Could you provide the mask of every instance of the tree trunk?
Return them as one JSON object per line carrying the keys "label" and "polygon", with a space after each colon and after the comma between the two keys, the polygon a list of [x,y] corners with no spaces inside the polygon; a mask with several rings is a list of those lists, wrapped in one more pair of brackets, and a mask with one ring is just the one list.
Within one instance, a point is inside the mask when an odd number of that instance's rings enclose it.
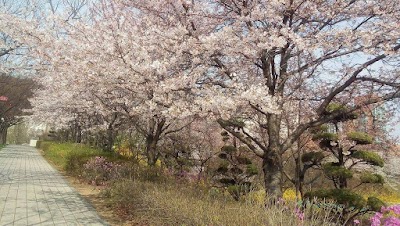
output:
{"label": "tree trunk", "polygon": [[273,156],[269,157],[267,157],[263,159],[263,164],[264,182],[268,200],[269,200],[273,203],[274,203],[279,200],[282,196],[282,190],[281,186],[282,176],[281,172],[280,165],[277,161],[277,158]]}
{"label": "tree trunk", "polygon": [[157,140],[155,140],[153,136],[149,135],[148,135],[146,139],[146,151],[148,164],[151,166],[155,166],[157,161],[159,157],[157,150]]}
{"label": "tree trunk", "polygon": [[[345,168],[345,166],[343,150],[340,148],[338,152],[339,164],[341,167]],[[345,177],[341,176],[339,176],[339,188],[342,189],[347,188],[347,179]]]}
{"label": "tree trunk", "polygon": [[80,126],[78,124],[76,127],[76,137],[75,142],[77,143],[81,143],[82,141],[82,131]]}
{"label": "tree trunk", "polygon": [[295,159],[295,179],[294,177],[296,192],[296,198],[300,196],[302,199],[303,197],[303,187],[305,175],[304,165],[302,168],[301,161],[300,152],[299,150],[298,155]]}
{"label": "tree trunk", "polygon": [[160,154],[158,150],[157,145],[161,137],[166,120],[164,119],[151,119],[149,123],[149,126],[148,131],[146,137],[146,155],[148,162],[149,166],[155,166]]}
{"label": "tree trunk", "polygon": [[111,152],[112,150],[113,144],[114,146],[114,141],[116,136],[116,132],[111,128],[107,129],[107,138],[105,150]]}
{"label": "tree trunk", "polygon": [[7,138],[7,132],[8,128],[6,127],[0,127],[0,144],[6,144]]}
{"label": "tree trunk", "polygon": [[277,201],[282,197],[282,190],[281,186],[282,178],[280,155],[280,120],[278,115],[274,114],[269,114],[267,119],[268,121],[268,126],[269,142],[268,149],[263,158],[263,164],[264,180],[266,192],[269,197],[267,198],[275,203]]}

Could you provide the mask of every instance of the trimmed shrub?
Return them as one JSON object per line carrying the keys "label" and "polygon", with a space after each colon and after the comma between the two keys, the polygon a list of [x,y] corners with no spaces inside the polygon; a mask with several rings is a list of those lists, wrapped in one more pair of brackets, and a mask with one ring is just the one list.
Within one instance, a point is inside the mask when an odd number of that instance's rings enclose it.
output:
{"label": "trimmed shrub", "polygon": [[312,152],[304,153],[301,158],[301,159],[303,163],[310,162],[316,163],[321,161],[325,156],[323,152],[321,151],[317,152],[311,151]]}
{"label": "trimmed shrub", "polygon": [[384,183],[384,179],[383,176],[379,175],[380,174],[375,174],[367,172],[361,175],[360,179],[362,183],[369,183],[378,184],[382,184]]}
{"label": "trimmed shrub", "polygon": [[353,173],[351,170],[347,169],[344,167],[335,165],[334,163],[326,163],[328,164],[324,164],[323,168],[325,175],[331,178],[336,178],[340,177],[348,179],[353,177]]}
{"label": "trimmed shrub", "polygon": [[338,135],[334,133],[322,132],[324,133],[318,133],[313,136],[313,140],[317,140],[321,139],[325,141],[337,141],[338,139]]}
{"label": "trimmed shrub", "polygon": [[372,165],[383,167],[384,165],[384,161],[378,154],[371,151],[363,151],[359,150],[361,151],[355,151],[352,155],[352,157],[362,160]]}
{"label": "trimmed shrub", "polygon": [[372,144],[373,142],[373,137],[366,133],[360,132],[351,132],[347,134],[347,137],[348,139],[353,141],[360,145]]}
{"label": "trimmed shrub", "polygon": [[331,103],[325,108],[325,112],[330,114],[332,113],[339,112],[343,112],[347,110],[347,107],[345,105],[337,103]]}
{"label": "trimmed shrub", "polygon": [[352,112],[348,112],[348,108],[345,105],[337,103],[330,103],[325,109],[324,114],[327,115],[334,114],[338,114],[334,119],[334,121],[338,121],[336,122],[343,121],[352,120],[357,118],[358,116],[357,114]]}

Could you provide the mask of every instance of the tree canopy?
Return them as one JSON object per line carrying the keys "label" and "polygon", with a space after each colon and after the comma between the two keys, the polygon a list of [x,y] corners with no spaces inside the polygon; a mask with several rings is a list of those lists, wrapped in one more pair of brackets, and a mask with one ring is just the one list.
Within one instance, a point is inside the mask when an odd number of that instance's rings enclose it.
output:
{"label": "tree canopy", "polygon": [[[31,47],[30,56],[36,59],[35,64],[41,75],[38,79],[43,88],[35,94],[33,113],[48,122],[58,122],[60,126],[67,125],[78,117],[100,115],[104,119],[92,127],[108,125],[117,116],[127,120],[149,137],[149,148],[157,145],[156,140],[169,131],[177,131],[182,127],[175,121],[200,116],[213,116],[225,130],[244,144],[262,159],[266,191],[274,197],[281,196],[281,158],[305,132],[314,127],[337,120],[343,116],[369,105],[392,100],[400,97],[399,86],[398,56],[400,31],[400,6],[396,0],[369,1],[353,0],[318,1],[310,0],[208,0],[191,1],[161,0],[152,1],[136,0],[103,0],[92,6],[87,20],[70,21],[54,16],[49,24],[22,21],[9,15],[1,14],[0,20],[7,20],[7,26],[0,25],[2,31],[18,38],[19,42]],[[329,109],[333,102],[346,107],[339,109]]]}

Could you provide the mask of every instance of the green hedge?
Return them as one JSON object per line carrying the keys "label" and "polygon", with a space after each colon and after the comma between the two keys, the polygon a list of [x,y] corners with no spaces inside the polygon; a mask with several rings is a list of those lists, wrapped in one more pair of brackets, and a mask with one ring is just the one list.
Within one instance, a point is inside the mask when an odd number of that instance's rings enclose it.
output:
{"label": "green hedge", "polygon": [[110,160],[116,160],[120,157],[113,153],[103,151],[99,149],[92,148],[85,145],[72,143],[59,143],[48,141],[40,141],[36,146],[43,151],[44,157],[50,161],[55,165],[60,168],[66,171],[70,174],[78,176],[82,173],[83,169],[83,165],[91,158],[97,156],[101,156],[105,157]]}

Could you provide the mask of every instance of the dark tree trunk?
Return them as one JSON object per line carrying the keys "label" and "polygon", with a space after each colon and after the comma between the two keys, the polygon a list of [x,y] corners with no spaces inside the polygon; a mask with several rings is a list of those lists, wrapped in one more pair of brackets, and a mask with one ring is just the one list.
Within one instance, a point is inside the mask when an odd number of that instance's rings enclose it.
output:
{"label": "dark tree trunk", "polygon": [[299,178],[299,184],[298,189],[301,199],[305,198],[304,197],[304,188],[303,190],[304,185],[304,181],[305,177],[304,173],[302,173]]}
{"label": "dark tree trunk", "polygon": [[149,166],[155,166],[156,163],[160,156],[159,149],[158,151],[157,145],[161,137],[165,123],[165,119],[160,119],[162,120],[156,119],[151,119],[149,125],[148,132],[146,136],[146,155],[148,162]]}
{"label": "dark tree trunk", "polygon": [[149,135],[146,139],[146,152],[149,166],[155,166],[157,161],[159,157],[159,155],[157,149],[157,142],[158,141],[154,140],[153,136]]}
{"label": "dark tree trunk", "polygon": [[105,150],[110,152],[112,151],[112,147],[113,147],[116,135],[116,133],[112,128],[108,128],[110,129],[107,129],[106,140]]}
{"label": "dark tree trunk", "polygon": [[[337,148],[338,159],[338,163],[340,167],[346,168],[345,165],[345,157],[343,153],[343,148],[339,144]],[[339,176],[338,181],[338,187],[341,189],[347,188],[347,179],[344,177],[343,176]],[[334,123],[335,127],[336,134],[338,134],[340,132],[338,123]]]}
{"label": "dark tree trunk", "polygon": [[0,144],[6,144],[7,138],[7,132],[8,128],[6,127],[0,127]]}
{"label": "dark tree trunk", "polygon": [[301,162],[300,151],[295,159],[295,179],[294,177],[296,192],[296,196],[297,198],[299,194],[303,199],[303,188],[305,176],[306,169],[305,171],[304,165],[303,168]]}
{"label": "dark tree trunk", "polygon": [[283,196],[282,191],[281,184],[282,180],[281,163],[280,153],[281,149],[280,140],[280,123],[279,116],[275,114],[269,114],[268,119],[268,125],[269,143],[267,151],[264,156],[263,161],[264,182],[267,195],[270,197],[268,197],[273,203]]}
{"label": "dark tree trunk", "polygon": [[75,134],[75,142],[77,143],[81,143],[82,141],[82,133],[81,128],[78,124],[76,127]]}
{"label": "dark tree trunk", "polygon": [[61,132],[61,141],[66,142],[70,141],[69,140],[69,130],[64,130],[62,131]]}
{"label": "dark tree trunk", "polygon": [[[345,164],[343,150],[340,148],[338,152],[339,164],[340,166],[345,168]],[[347,179],[345,177],[341,176],[339,178],[339,188],[342,189],[347,188]]]}
{"label": "dark tree trunk", "polygon": [[277,161],[276,155],[272,155],[274,156],[267,157],[263,159],[263,165],[264,181],[266,193],[267,193],[267,197],[270,201],[275,202],[280,198],[282,197],[282,190],[281,185],[282,177],[280,164]]}

